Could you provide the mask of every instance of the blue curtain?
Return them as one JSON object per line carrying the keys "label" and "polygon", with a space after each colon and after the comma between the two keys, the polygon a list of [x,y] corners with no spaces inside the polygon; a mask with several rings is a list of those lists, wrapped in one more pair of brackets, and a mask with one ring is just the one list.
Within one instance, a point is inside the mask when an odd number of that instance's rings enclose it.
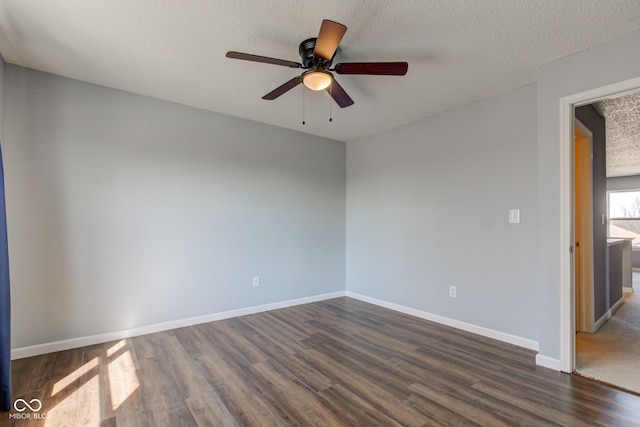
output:
{"label": "blue curtain", "polygon": [[8,250],[5,197],[4,184],[4,176],[2,160],[2,153],[0,149],[0,410],[7,411],[11,409],[11,354],[10,321],[11,317],[10,310],[9,262],[8,261]]}

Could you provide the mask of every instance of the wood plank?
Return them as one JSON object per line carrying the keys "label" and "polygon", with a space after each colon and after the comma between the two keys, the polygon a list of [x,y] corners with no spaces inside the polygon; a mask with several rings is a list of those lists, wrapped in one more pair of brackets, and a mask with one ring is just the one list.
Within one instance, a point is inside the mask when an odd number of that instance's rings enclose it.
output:
{"label": "wood plank", "polygon": [[323,405],[323,401],[317,399],[315,391],[274,361],[268,361],[254,364],[252,370],[257,375],[269,391],[270,398],[279,403],[278,407],[282,408],[279,415],[281,419],[286,420],[288,425],[298,425],[302,426],[317,425],[337,426],[346,424],[342,422],[338,416]]}
{"label": "wood plank", "polygon": [[194,419],[199,427],[212,426],[240,426],[216,393],[212,391],[186,398],[185,401]]}
{"label": "wood plank", "polygon": [[330,410],[344,423],[351,426],[379,426],[383,427],[392,426],[402,426],[400,424],[371,405],[348,391],[338,384],[322,390],[318,393],[319,397],[323,400],[325,405]]}
{"label": "wood plank", "polygon": [[274,414],[277,410],[272,407],[264,397],[267,391],[254,381],[250,369],[250,365],[246,365],[237,359],[230,359],[219,353],[213,352],[209,355],[201,356],[198,360],[202,367],[203,372],[212,384],[215,392],[220,398],[233,418],[242,426],[276,425],[285,423]]}
{"label": "wood plank", "polygon": [[[365,371],[371,372],[368,367],[363,366],[356,370],[352,364],[346,363],[343,355],[335,353],[335,357],[327,356],[327,351],[332,351],[325,347],[325,351],[313,349],[305,352],[305,357],[326,376],[353,395],[374,408],[386,417],[390,418],[403,425],[422,425],[423,417],[413,408],[408,404],[406,399],[411,393],[406,382],[400,384],[390,378],[380,381],[379,377],[374,377],[364,374]],[[393,390],[401,390],[400,396]]]}

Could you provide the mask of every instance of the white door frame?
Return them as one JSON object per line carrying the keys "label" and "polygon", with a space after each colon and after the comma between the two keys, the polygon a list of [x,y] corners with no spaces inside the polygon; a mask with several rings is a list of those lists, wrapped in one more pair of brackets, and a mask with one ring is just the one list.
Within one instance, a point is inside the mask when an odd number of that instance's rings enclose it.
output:
{"label": "white door frame", "polygon": [[561,187],[560,214],[560,232],[561,238],[560,257],[560,302],[561,306],[560,331],[561,344],[560,353],[561,371],[571,373],[575,368],[575,317],[574,278],[571,248],[574,242],[573,235],[573,214],[572,210],[573,198],[573,145],[574,107],[592,103],[607,98],[640,91],[640,77],[560,98],[560,183]]}

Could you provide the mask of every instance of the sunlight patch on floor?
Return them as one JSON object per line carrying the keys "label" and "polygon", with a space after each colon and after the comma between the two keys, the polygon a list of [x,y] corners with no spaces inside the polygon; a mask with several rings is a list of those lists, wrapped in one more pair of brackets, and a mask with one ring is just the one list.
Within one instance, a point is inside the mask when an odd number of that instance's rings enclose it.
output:
{"label": "sunlight patch on floor", "polygon": [[77,425],[88,426],[99,426],[103,420],[113,417],[115,412],[140,386],[133,357],[130,350],[126,349],[127,341],[121,340],[109,348],[99,356],[92,359],[62,379],[55,383],[52,389],[51,397],[57,396],[61,400],[47,410],[45,426]]}
{"label": "sunlight patch on floor", "polygon": [[79,368],[72,373],[68,375],[61,380],[55,383],[52,390],[52,396],[54,396],[59,392],[65,389],[74,382],[79,380],[82,376],[86,374],[90,371],[98,366],[98,358],[96,357]]}
{"label": "sunlight patch on floor", "polygon": [[120,405],[139,387],[139,382],[136,374],[136,370],[129,350],[128,350],[109,363],[108,372],[111,397],[111,406],[113,411],[117,410]]}
{"label": "sunlight patch on floor", "polygon": [[119,350],[125,347],[126,345],[126,340],[122,340],[117,343],[108,349],[106,353],[108,358],[112,356]]}
{"label": "sunlight patch on floor", "polygon": [[100,404],[99,379],[98,375],[95,375],[63,400],[47,411],[46,416],[45,426],[61,426],[65,425],[92,426],[99,426],[101,421]]}

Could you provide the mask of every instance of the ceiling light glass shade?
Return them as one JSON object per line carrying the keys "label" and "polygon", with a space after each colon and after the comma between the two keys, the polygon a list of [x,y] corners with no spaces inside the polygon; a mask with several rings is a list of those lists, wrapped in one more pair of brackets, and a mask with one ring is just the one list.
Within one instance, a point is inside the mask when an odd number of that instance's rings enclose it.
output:
{"label": "ceiling light glass shade", "polygon": [[332,79],[332,74],[324,70],[311,70],[303,73],[302,77],[302,81],[304,85],[308,88],[312,90],[317,91],[323,90],[330,86]]}

